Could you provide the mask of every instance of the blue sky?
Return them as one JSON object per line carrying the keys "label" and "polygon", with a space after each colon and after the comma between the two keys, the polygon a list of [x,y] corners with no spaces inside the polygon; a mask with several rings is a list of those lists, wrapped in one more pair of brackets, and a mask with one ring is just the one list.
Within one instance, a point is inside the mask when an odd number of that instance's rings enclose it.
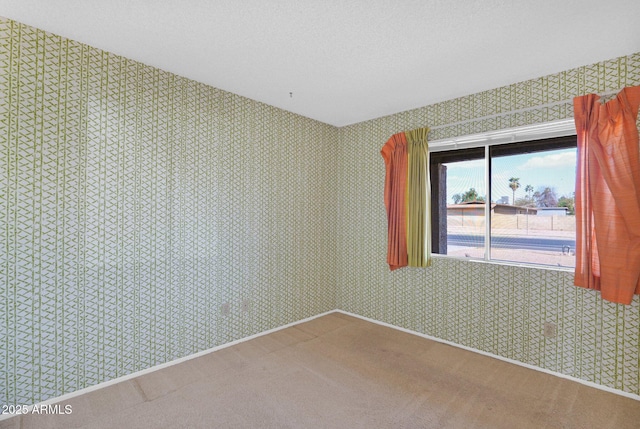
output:
{"label": "blue sky", "polygon": [[[513,192],[509,186],[509,178],[518,176],[521,187],[516,191],[516,199],[524,197],[526,185],[532,185],[535,191],[548,186],[554,189],[558,198],[564,195],[571,196],[574,191],[575,181],[576,148],[525,154],[493,158],[492,173],[492,197],[493,201],[507,195],[511,204]],[[481,196],[486,195],[484,175],[484,160],[475,160],[447,164],[447,193],[448,203],[453,203],[453,195],[457,193],[463,193],[473,186]]]}

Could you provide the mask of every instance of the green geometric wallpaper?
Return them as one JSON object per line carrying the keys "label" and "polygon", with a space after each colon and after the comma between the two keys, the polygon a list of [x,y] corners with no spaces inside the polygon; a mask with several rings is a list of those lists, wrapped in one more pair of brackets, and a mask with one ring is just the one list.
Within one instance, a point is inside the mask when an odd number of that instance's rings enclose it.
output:
{"label": "green geometric wallpaper", "polygon": [[[637,295],[630,307],[602,301],[598,292],[573,287],[573,273],[559,270],[529,268],[435,257],[431,269],[407,268],[390,272],[386,264],[386,219],[383,197],[385,171],[380,149],[390,136],[398,132],[427,126],[431,128],[429,139],[434,140],[573,117],[572,98],[587,93],[608,93],[626,86],[640,85],[640,53],[507,86],[340,128],[338,225],[337,230],[338,308],[354,313],[508,358],[628,392],[640,395],[640,300]],[[542,335],[544,322],[557,323],[557,337],[548,339]]]}
{"label": "green geometric wallpaper", "polygon": [[[5,19],[0,20],[0,404],[32,404],[330,310],[335,309],[335,257],[336,179],[335,155],[339,136],[336,128]],[[222,309],[228,302],[229,315]]]}
{"label": "green geometric wallpaper", "polygon": [[[602,301],[598,293],[573,287],[571,273],[435,257],[432,268],[389,271],[385,262],[386,221],[382,196],[385,167],[378,151],[391,134],[429,125],[430,140],[572,117],[571,97],[590,92],[607,92],[640,83],[640,53],[341,128],[327,125],[0,17],[0,404],[33,404],[336,308],[640,395],[640,299],[628,307]],[[547,321],[558,323],[558,337],[550,339],[542,335],[542,324]]]}

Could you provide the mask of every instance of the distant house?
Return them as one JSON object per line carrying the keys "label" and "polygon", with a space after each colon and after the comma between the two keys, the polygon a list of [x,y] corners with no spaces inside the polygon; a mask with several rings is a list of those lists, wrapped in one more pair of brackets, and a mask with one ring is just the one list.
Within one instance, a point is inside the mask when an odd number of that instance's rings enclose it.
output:
{"label": "distant house", "polygon": [[[447,207],[447,214],[451,216],[483,216],[485,211],[485,202],[467,202],[465,203],[449,205]],[[512,215],[523,214],[536,215],[540,208],[524,207],[503,204],[491,203],[491,209],[493,213]]]}
{"label": "distant house", "polygon": [[537,215],[540,216],[566,216],[568,212],[568,208],[566,207],[539,207],[541,208],[537,208]]}
{"label": "distant house", "polygon": [[495,207],[491,207],[496,214],[503,214],[512,215],[523,214],[536,215],[539,208],[529,207],[525,207],[503,204],[495,204]]}
{"label": "distant house", "polygon": [[[568,208],[564,207],[526,207],[503,204],[491,203],[491,209],[492,213],[510,215],[525,214],[541,216],[566,216],[568,213]],[[459,204],[447,205],[447,214],[451,216],[483,216],[485,209],[485,202],[472,201]]]}
{"label": "distant house", "polygon": [[[481,202],[465,202],[465,203],[449,205],[447,207],[447,215],[452,216],[483,216],[485,209],[485,203]],[[496,205],[492,203],[492,209]]]}

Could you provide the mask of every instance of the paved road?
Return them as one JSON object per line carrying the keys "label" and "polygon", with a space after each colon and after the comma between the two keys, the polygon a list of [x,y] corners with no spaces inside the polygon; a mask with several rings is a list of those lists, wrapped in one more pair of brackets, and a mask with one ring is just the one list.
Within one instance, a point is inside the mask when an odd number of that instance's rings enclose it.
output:
{"label": "paved road", "polygon": [[[569,246],[571,251],[575,251],[575,239],[553,238],[529,237],[518,236],[514,237],[492,236],[492,247],[499,248],[520,249],[544,251],[562,252],[564,246]],[[448,245],[465,247],[472,246],[482,246],[483,240],[483,236],[454,234],[455,235],[448,235]]]}

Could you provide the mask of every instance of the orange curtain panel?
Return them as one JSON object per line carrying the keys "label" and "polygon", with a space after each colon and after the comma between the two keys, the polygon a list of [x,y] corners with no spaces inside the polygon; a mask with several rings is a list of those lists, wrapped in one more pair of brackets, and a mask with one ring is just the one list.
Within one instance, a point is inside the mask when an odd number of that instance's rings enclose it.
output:
{"label": "orange curtain panel", "polygon": [[575,285],[586,288],[600,290],[603,299],[617,303],[630,304],[634,294],[640,294],[640,157],[639,135],[636,123],[640,101],[640,86],[623,89],[616,98],[602,104],[598,95],[591,94],[574,98],[574,112],[577,135],[578,152],[575,202],[577,231]]}
{"label": "orange curtain panel", "polygon": [[384,200],[387,213],[388,233],[387,260],[391,271],[405,266],[422,267],[430,266],[430,202],[429,197],[430,189],[428,171],[428,148],[427,139],[428,127],[394,134],[382,148],[381,153],[385,163],[386,171],[384,194]]}
{"label": "orange curtain panel", "polygon": [[407,145],[405,133],[401,132],[393,135],[382,148],[381,153],[385,163],[386,171],[384,194],[384,201],[387,213],[388,235],[387,261],[391,271],[408,265],[406,237],[406,190],[408,167],[408,160]]}

